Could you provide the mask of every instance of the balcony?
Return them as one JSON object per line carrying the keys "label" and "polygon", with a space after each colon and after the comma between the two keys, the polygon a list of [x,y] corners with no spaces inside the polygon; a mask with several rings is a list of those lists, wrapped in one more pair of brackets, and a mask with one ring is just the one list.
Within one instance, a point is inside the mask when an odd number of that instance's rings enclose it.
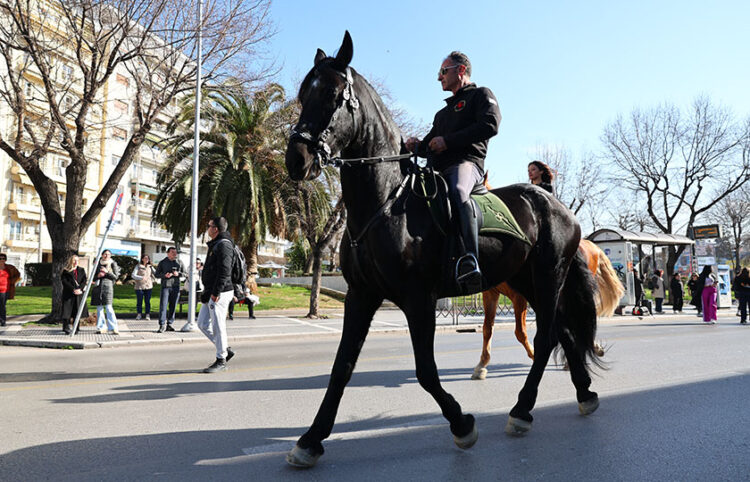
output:
{"label": "balcony", "polygon": [[39,236],[34,234],[10,233],[8,238],[4,244],[9,247],[18,248],[35,249],[39,247]]}
{"label": "balcony", "polygon": [[130,209],[133,211],[137,208],[139,212],[142,212],[150,214],[152,213],[155,205],[155,201],[144,199],[136,199],[131,201]]}

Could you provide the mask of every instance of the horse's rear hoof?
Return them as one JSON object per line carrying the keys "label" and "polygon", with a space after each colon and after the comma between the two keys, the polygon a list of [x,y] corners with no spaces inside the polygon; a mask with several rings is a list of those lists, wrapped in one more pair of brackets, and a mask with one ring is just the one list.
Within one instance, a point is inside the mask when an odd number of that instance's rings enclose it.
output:
{"label": "horse's rear hoof", "polygon": [[474,369],[471,379],[474,380],[485,380],[488,372],[487,368],[480,365],[477,365]]}
{"label": "horse's rear hoof", "polygon": [[599,406],[599,401],[598,396],[594,395],[594,397],[586,401],[582,402],[578,404],[580,414],[585,416],[590,414],[597,410]]}
{"label": "horse's rear hoof", "polygon": [[524,435],[531,429],[532,423],[524,420],[509,416],[508,422],[505,427],[506,434],[515,436],[519,436]]}
{"label": "horse's rear hoof", "polygon": [[298,468],[310,468],[315,465],[321,454],[315,454],[312,450],[299,447],[299,445],[295,445],[293,449],[286,455],[286,462],[293,467]]}
{"label": "horse's rear hoof", "polygon": [[478,431],[476,427],[476,422],[475,422],[470,433],[463,437],[458,437],[454,435],[454,441],[457,446],[462,449],[468,449],[472,447],[476,442],[478,438]]}

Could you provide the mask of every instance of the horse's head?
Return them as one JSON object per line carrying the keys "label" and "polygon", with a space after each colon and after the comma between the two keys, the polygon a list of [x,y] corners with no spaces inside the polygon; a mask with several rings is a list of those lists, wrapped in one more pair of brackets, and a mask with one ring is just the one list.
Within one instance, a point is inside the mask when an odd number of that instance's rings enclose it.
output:
{"label": "horse's head", "polygon": [[336,58],[329,57],[319,48],[316,53],[313,67],[302,82],[298,97],[302,107],[300,118],[290,137],[285,160],[290,177],[295,180],[305,180],[317,177],[321,170],[321,164],[328,160],[331,154],[339,152],[348,145],[354,134],[353,116],[359,105],[354,88],[354,77],[349,65],[353,55],[353,46],[351,38],[347,30]]}

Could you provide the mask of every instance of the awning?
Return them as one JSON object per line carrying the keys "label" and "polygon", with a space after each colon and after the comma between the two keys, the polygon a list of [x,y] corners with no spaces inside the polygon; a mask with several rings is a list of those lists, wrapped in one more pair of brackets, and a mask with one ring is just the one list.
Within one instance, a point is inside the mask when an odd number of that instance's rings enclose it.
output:
{"label": "awning", "polygon": [[279,269],[286,269],[286,267],[273,262],[266,262],[268,263],[258,264],[257,266],[258,268]]}
{"label": "awning", "polygon": [[685,236],[679,235],[661,233],[657,234],[642,232],[635,232],[624,230],[605,228],[596,231],[586,238],[592,242],[617,241],[630,241],[637,244],[650,244],[658,246],[677,245],[694,245],[695,241]]}

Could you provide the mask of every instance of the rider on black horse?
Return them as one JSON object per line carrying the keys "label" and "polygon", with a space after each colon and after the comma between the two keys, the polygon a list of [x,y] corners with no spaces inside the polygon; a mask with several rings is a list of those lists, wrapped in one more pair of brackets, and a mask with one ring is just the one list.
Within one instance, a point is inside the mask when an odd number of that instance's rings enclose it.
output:
{"label": "rider on black horse", "polygon": [[445,100],[447,105],[436,113],[431,130],[422,141],[412,137],[406,140],[406,148],[412,152],[419,146],[417,154],[422,157],[430,155],[434,168],[440,172],[448,184],[449,196],[460,235],[463,241],[464,251],[457,261],[456,280],[459,284],[478,289],[481,279],[478,261],[478,241],[477,220],[470,194],[475,185],[481,182],[484,174],[484,165],[489,139],[497,133],[501,117],[497,101],[490,89],[478,86],[470,81],[471,63],[465,54],[455,51],[445,58],[437,75],[444,91],[451,91],[453,95]]}

